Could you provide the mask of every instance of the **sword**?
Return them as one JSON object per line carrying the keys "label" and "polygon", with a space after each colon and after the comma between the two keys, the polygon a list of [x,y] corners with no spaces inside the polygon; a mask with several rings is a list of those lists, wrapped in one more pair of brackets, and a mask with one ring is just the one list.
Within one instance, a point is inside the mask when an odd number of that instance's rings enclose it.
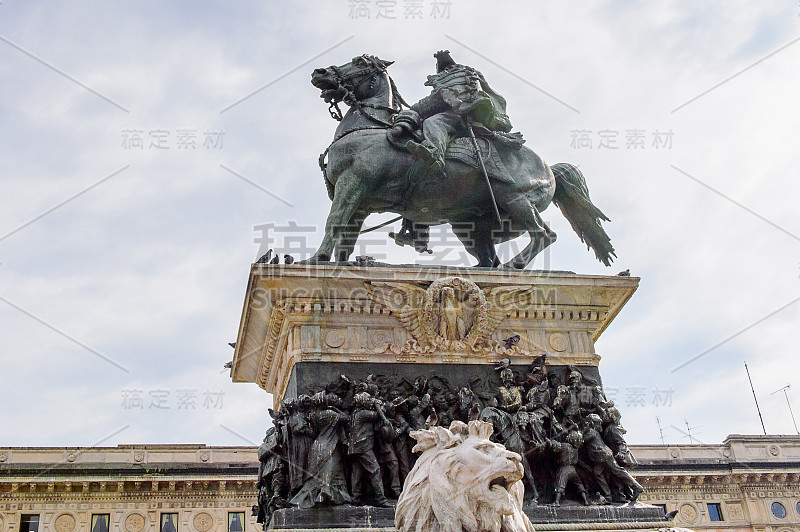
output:
{"label": "sword", "polygon": [[370,232],[391,224],[402,219],[403,217],[401,216],[397,216],[397,217],[382,223],[370,228],[361,230],[358,234],[362,234]]}
{"label": "sword", "polygon": [[496,216],[502,230],[502,221],[496,201],[491,185],[491,183],[485,166],[477,140],[472,127],[470,123],[465,121],[478,159],[485,178]]}

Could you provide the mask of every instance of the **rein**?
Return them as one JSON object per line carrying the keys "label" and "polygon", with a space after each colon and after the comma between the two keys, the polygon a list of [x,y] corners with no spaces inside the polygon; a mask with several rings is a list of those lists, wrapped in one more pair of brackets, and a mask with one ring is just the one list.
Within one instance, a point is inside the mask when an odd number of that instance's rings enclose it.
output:
{"label": "rein", "polygon": [[[343,102],[352,107],[368,119],[376,123],[378,125],[360,125],[344,131],[335,136],[321,156],[322,161],[333,144],[350,134],[361,130],[389,129],[393,127],[393,118],[400,110],[393,106],[396,100],[401,109],[405,102],[399,95],[395,98],[393,83],[385,68],[381,66],[371,57],[362,56],[370,60],[370,66],[359,69],[345,77],[337,66],[328,67],[333,71],[337,88],[332,91],[337,94],[330,98],[328,111],[332,118],[339,122],[344,118],[338,103]],[[379,73],[383,73],[386,77],[389,94],[388,105],[365,103],[360,102],[355,95],[355,90],[351,83],[371,74],[370,87],[373,88]],[[387,122],[365,111],[364,108],[370,108],[380,111],[387,111],[392,114]]]}
{"label": "rein", "polygon": [[[409,107],[400,94],[396,92],[395,86],[385,67],[378,63],[373,56],[363,55],[362,57],[369,61],[370,65],[359,69],[347,76],[343,76],[339,67],[335,66],[328,67],[334,72],[334,80],[337,87],[331,91],[332,95],[325,102],[329,103],[328,112],[333,119],[339,122],[343,120],[343,114],[338,104],[344,102],[377,125],[362,125],[351,128],[336,135],[332,141],[320,156],[318,161],[324,177],[329,196],[333,200],[333,186],[327,179],[325,159],[331,147],[337,142],[346,136],[358,131],[369,130],[387,130],[393,127],[393,121],[396,115],[404,106]],[[370,86],[372,90],[381,72],[385,77],[389,91],[388,105],[365,103],[360,102],[355,94],[356,87],[351,86],[353,82],[371,74]],[[371,108],[377,111],[386,111],[390,113],[389,121],[383,120],[365,111],[364,108]],[[394,106],[396,101],[399,109]]]}
{"label": "rein", "polygon": [[[332,118],[340,122],[343,118],[343,114],[338,104],[342,102],[362,112],[364,107],[386,110],[395,113],[400,110],[394,107],[395,97],[393,83],[385,67],[381,66],[373,57],[365,55],[363,57],[370,62],[370,66],[364,67],[353,72],[347,76],[343,76],[339,67],[335,66],[328,67],[333,71],[337,87],[333,92],[337,94],[330,97],[328,111]],[[357,80],[371,74],[370,88],[373,89],[378,73],[383,73],[386,78],[389,92],[388,105],[361,103],[355,95],[355,91],[350,82]],[[366,113],[362,113],[369,118],[390,128],[392,123],[382,121]],[[397,101],[401,108],[405,101],[398,95]]]}
{"label": "rein", "polygon": [[389,129],[382,125],[368,126],[370,125],[362,125],[347,130],[341,133],[335,137],[329,146],[328,149],[335,143],[343,138],[348,135],[352,133],[364,130]]}

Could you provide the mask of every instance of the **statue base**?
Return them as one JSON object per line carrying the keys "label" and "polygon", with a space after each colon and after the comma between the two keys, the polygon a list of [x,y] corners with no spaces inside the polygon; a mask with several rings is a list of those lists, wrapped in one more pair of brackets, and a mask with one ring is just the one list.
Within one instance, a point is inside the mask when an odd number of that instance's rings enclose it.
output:
{"label": "statue base", "polygon": [[[671,523],[664,520],[664,514],[661,508],[641,503],[618,505],[586,506],[565,504],[558,507],[547,505],[523,508],[537,532],[552,531],[587,531],[592,530],[615,531],[652,531],[669,527]],[[277,510],[273,515],[269,530],[304,531],[332,529],[343,532],[352,530],[362,532],[372,530],[390,532],[394,531],[394,508],[382,508],[367,506],[339,506],[317,508],[306,510],[295,508]]]}
{"label": "statue base", "polygon": [[[550,446],[565,445],[567,431],[594,431],[595,445],[605,446],[598,432],[610,427],[616,454],[624,457],[623,431],[602,391],[595,343],[637,288],[640,279],[626,276],[593,276],[564,272],[406,266],[296,265],[253,264],[231,369],[232,381],[256,383],[272,396],[277,412],[271,413],[279,427],[264,439],[262,489],[268,501],[276,480],[293,476],[311,448],[306,428],[313,410],[318,429],[314,442],[323,458],[314,468],[331,467],[320,477],[348,475],[346,444],[335,428],[347,413],[378,407],[371,400],[398,408],[399,416],[381,427],[402,427],[399,437],[409,438],[412,427],[423,428],[429,421],[448,428],[453,420],[465,421],[477,415],[491,419],[501,444],[515,444],[524,457],[520,432],[514,441],[515,412],[528,413],[525,442],[547,440],[526,453],[544,453]],[[560,507],[545,505],[555,498],[556,454],[549,450],[548,463],[538,463],[532,474],[537,484],[545,487],[540,506],[523,508],[537,530],[656,530],[667,526],[661,508],[640,504],[582,506],[566,502]],[[269,526],[273,530],[394,530],[394,509],[344,505],[332,507],[273,509]],[[596,428],[579,427],[583,410],[594,412]],[[319,487],[309,480],[302,486],[314,501]],[[350,420],[346,430],[357,435],[363,427]],[[289,435],[289,425],[297,427],[298,440]],[[362,415],[361,425],[375,422]],[[292,442],[305,442],[287,451]],[[371,460],[362,450],[360,460]],[[390,434],[383,443],[399,438]],[[566,486],[568,499],[574,486]]]}
{"label": "statue base", "polygon": [[[485,368],[507,358],[515,366],[528,365],[533,359],[546,353],[548,367],[574,365],[590,380],[600,384],[597,369],[600,359],[593,345],[638,287],[638,277],[580,275],[569,272],[409,266],[293,265],[253,264],[231,370],[232,381],[255,383],[273,395],[273,402],[277,407],[282,399],[315,392],[345,372],[362,379],[362,373],[391,374],[449,373],[462,366],[480,365],[479,374],[486,376]],[[459,373],[468,378],[475,370],[465,369]]]}

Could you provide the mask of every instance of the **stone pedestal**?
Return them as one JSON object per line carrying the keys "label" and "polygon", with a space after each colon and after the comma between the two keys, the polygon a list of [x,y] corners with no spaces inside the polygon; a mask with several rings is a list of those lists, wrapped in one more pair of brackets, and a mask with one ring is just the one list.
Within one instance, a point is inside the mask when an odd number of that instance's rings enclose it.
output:
{"label": "stone pedestal", "polygon": [[[602,391],[595,343],[637,288],[640,279],[626,276],[588,276],[568,272],[504,271],[496,269],[334,265],[321,266],[253,264],[231,370],[232,381],[255,383],[272,395],[277,409],[282,400],[315,393],[336,382],[371,382],[370,374],[401,386],[415,387],[420,377],[429,386],[437,379],[451,396],[463,387],[476,391],[482,387],[493,395],[502,388],[496,367],[505,359],[518,376],[530,371],[531,363],[546,355],[547,377],[551,386],[565,388],[570,370],[579,370],[587,389]],[[641,504],[584,506],[568,504],[558,507],[543,505],[523,509],[538,530],[654,530],[667,527],[661,508]],[[344,506],[307,509],[291,508],[274,510],[270,527],[277,530],[393,530],[394,509]]]}
{"label": "stone pedestal", "polygon": [[[523,509],[538,532],[573,531],[653,531],[668,527],[670,523],[665,521],[662,509],[654,506],[639,503],[632,505],[580,506],[567,505],[559,507],[548,506],[528,507]],[[362,532],[369,530],[394,531],[394,508],[358,507],[342,506],[307,510],[302,510],[294,508],[278,510],[273,517],[270,530],[317,531],[335,529],[342,532],[349,530]]]}
{"label": "stone pedestal", "polygon": [[[501,359],[509,359],[513,365],[525,365],[544,353],[552,373],[567,365],[577,366],[585,376],[599,384],[598,364],[601,358],[595,351],[595,343],[636,289],[639,278],[579,275],[569,272],[502,271],[493,269],[384,266],[368,267],[253,264],[231,370],[233,382],[252,382],[272,394],[276,405],[284,398],[320,390],[320,386],[343,373],[361,379],[372,373],[408,376],[435,374],[454,379],[456,385],[476,374],[484,375]],[[520,339],[513,347],[503,341],[517,335]]]}

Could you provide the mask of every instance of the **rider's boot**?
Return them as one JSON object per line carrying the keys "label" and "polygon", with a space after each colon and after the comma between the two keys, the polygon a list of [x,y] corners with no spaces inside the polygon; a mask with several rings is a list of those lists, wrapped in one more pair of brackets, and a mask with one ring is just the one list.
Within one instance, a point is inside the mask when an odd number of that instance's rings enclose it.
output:
{"label": "rider's boot", "polygon": [[446,177],[444,171],[445,164],[444,161],[444,154],[430,141],[426,140],[421,143],[413,142],[408,142],[407,146],[410,152],[417,158],[426,162],[427,166],[426,171],[430,173],[434,173],[441,177]]}
{"label": "rider's boot", "polygon": [[400,246],[410,245],[414,245],[413,225],[412,221],[404,218],[399,232],[397,233],[390,232],[389,237],[395,240],[396,244]]}

